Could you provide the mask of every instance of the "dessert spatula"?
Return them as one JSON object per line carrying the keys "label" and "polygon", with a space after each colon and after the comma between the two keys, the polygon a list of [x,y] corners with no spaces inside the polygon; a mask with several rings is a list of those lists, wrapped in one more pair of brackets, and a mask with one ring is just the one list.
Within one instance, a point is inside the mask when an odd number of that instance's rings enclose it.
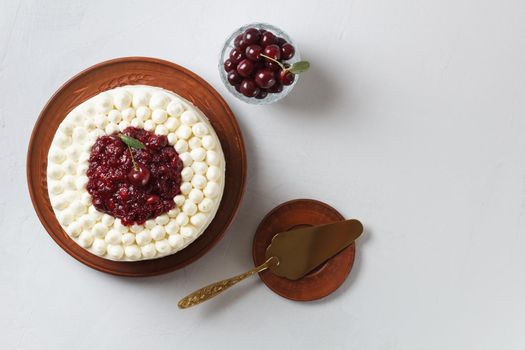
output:
{"label": "dessert spatula", "polygon": [[348,246],[363,233],[363,226],[358,220],[352,219],[324,225],[303,228],[282,232],[275,235],[266,251],[266,262],[244,273],[206,286],[190,294],[179,301],[178,306],[183,309],[191,307],[210,299],[248,277],[268,269],[276,275],[293,280],[297,280],[304,276]]}

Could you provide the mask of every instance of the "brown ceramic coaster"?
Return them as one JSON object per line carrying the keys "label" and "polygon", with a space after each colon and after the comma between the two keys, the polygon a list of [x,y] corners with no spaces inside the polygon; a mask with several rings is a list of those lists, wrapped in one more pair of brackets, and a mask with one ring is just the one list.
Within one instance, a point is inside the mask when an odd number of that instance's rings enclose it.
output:
{"label": "brown ceramic coaster", "polygon": [[[100,271],[123,276],[148,276],[161,274],[181,268],[202,256],[222,237],[238,209],[244,189],[246,173],[246,157],[242,135],[234,115],[222,97],[206,82],[194,73],[173,63],[153,58],[135,57],[127,57],[103,62],[87,69],[75,76],[63,85],[51,98],[42,111],[35,125],[30,141],[27,160],[27,175],[30,195],[35,209],[43,225],[52,238],[69,254],[81,262]],[[222,200],[216,216],[202,235],[186,248],[175,254],[163,258],[136,262],[120,262],[104,259],[88,252],[71,240],[58,223],[51,206],[47,189],[47,156],[52,139],[58,126],[68,113],[79,104],[103,91],[126,85],[148,85],[161,87],[170,90],[192,102],[196,106],[208,117],[219,138],[224,152],[226,163],[225,187]]]}
{"label": "brown ceramic coaster", "polygon": [[[352,244],[327,261],[315,270],[298,280],[294,281],[274,275],[271,271],[265,270],[259,274],[264,283],[273,291],[283,297],[298,301],[309,301],[323,298],[337,289],[344,281],[352,269],[355,256],[355,243]],[[314,226],[344,220],[344,217],[333,208],[326,204],[319,201],[308,199],[299,199],[283,203],[267,214],[260,223],[255,235],[253,243],[253,258],[256,266],[264,263],[266,250],[275,234],[285,231],[307,226]]]}

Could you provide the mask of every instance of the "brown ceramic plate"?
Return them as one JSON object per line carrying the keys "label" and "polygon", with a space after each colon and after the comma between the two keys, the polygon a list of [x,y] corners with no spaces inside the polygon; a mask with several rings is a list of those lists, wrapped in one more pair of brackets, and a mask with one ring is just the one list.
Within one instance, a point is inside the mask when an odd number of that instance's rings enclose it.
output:
{"label": "brown ceramic plate", "polygon": [[[27,175],[29,190],[34,207],[43,225],[52,238],[69,254],[81,262],[97,270],[116,275],[127,276],[150,276],[169,272],[181,268],[202,256],[215,244],[220,240],[233,218],[241,201],[245,185],[246,171],[246,155],[241,131],[231,110],[221,96],[205,81],[194,73],[176,64],[158,59],[141,57],[126,57],[103,62],[89,68],[76,75],[63,85],[51,98],[42,111],[34,127],[29,145],[27,160]],[[101,258],[86,251],[69,238],[56,219],[49,200],[47,186],[47,154],[55,132],[60,123],[71,110],[82,102],[103,91],[125,85],[149,85],[161,87],[174,92],[190,101],[208,117],[220,140],[226,160],[226,173],[224,194],[216,216],[202,235],[186,248],[173,255],[158,259],[135,262],[117,262]]]}
{"label": "brown ceramic plate", "polygon": [[[273,291],[283,297],[298,301],[310,301],[322,298],[332,293],[344,282],[351,270],[355,259],[355,242],[327,261],[316,269],[300,279],[294,281],[275,275],[268,269],[259,274],[264,283]],[[256,267],[264,263],[266,250],[272,239],[277,233],[308,226],[315,226],[344,220],[343,216],[333,208],[322,202],[309,199],[299,199],[283,203],[275,208],[264,217],[257,229],[253,244],[253,258]]]}

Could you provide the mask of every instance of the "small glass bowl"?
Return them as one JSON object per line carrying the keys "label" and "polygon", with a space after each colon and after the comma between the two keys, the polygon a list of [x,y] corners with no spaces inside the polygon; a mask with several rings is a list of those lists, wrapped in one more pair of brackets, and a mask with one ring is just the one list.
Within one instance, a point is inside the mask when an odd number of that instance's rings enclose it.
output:
{"label": "small glass bowl", "polygon": [[220,76],[223,83],[231,94],[243,101],[250,104],[259,105],[272,104],[282,99],[288,95],[297,83],[299,79],[299,74],[295,75],[295,80],[290,86],[283,86],[283,91],[279,93],[269,93],[266,98],[262,99],[251,98],[247,97],[240,93],[228,82],[227,73],[224,69],[224,63],[229,57],[230,52],[234,47],[234,41],[236,37],[247,29],[250,28],[264,29],[271,32],[277,36],[285,39],[289,43],[293,45],[295,49],[295,54],[290,60],[285,61],[291,64],[300,61],[300,53],[296,44],[284,31],[272,25],[264,23],[251,23],[238,29],[231,34],[225,42],[221,51],[218,67]]}

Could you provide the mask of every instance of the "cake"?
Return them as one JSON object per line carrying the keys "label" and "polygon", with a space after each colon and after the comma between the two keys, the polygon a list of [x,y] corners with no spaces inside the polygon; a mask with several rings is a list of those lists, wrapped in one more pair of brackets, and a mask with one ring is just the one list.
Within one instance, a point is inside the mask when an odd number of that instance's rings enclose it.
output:
{"label": "cake", "polygon": [[53,210],[61,226],[74,242],[90,252],[106,259],[121,261],[135,261],[159,258],[175,253],[188,246],[204,232],[216,214],[224,191],[225,160],[219,139],[205,115],[191,103],[172,92],[154,86],[134,85],[120,87],[100,93],[74,108],[64,119],[56,131],[48,154],[47,177],[48,193]]}

